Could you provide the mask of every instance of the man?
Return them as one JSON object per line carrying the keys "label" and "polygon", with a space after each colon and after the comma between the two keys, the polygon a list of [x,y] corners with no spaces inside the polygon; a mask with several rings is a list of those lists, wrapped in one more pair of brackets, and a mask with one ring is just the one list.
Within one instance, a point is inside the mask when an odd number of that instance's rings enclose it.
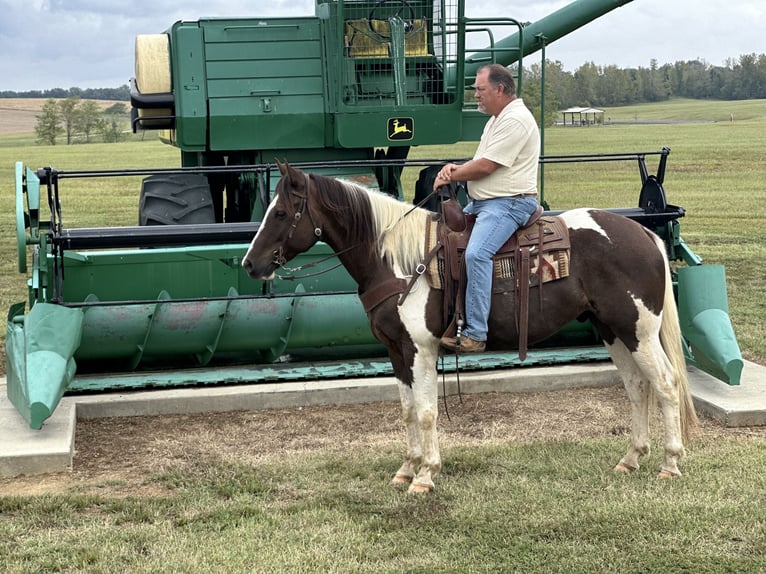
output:
{"label": "man", "polygon": [[[539,130],[532,114],[517,96],[513,77],[508,69],[498,64],[492,64],[478,69],[474,87],[479,111],[493,116],[488,120],[473,159],[461,165],[447,164],[440,171],[434,183],[434,189],[453,181],[467,181],[470,201],[463,211],[477,216],[465,254],[467,277],[465,304],[465,323],[460,340],[460,351],[465,352],[483,352],[486,344],[491,297],[493,269],[492,256],[517,229],[525,224],[537,208],[537,181],[540,140]],[[440,345],[454,351],[458,345],[455,337],[443,337]]]}

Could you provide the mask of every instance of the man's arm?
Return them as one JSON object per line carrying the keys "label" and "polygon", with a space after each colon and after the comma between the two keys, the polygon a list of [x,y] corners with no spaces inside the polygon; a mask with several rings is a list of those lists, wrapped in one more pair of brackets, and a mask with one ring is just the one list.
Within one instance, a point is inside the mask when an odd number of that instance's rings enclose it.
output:
{"label": "man's arm", "polygon": [[479,158],[470,160],[463,164],[459,165],[451,163],[445,165],[439,172],[434,182],[434,189],[453,181],[472,181],[480,179],[489,175],[497,169],[501,165],[493,161],[485,158]]}

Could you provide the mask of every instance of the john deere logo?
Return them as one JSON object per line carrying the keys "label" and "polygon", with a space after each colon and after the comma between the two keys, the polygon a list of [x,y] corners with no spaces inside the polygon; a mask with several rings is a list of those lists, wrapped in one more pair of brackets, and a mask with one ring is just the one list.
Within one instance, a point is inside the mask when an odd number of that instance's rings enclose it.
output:
{"label": "john deere logo", "polygon": [[414,122],[413,118],[405,117],[401,117],[399,118],[390,118],[388,121],[388,139],[394,141],[412,140],[414,133]]}

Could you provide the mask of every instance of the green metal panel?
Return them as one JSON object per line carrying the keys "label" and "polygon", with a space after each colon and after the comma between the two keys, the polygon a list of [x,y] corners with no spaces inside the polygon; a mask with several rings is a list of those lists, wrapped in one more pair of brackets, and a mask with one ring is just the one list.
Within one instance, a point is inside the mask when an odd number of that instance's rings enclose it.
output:
{"label": "green metal panel", "polygon": [[51,415],[74,377],[76,366],[73,355],[80,343],[83,315],[81,311],[38,302],[24,317],[24,304],[14,305],[9,312],[7,327],[6,347],[7,359],[7,394],[10,401],[33,429],[40,429],[44,420]]}
{"label": "green metal panel", "polygon": [[[232,287],[240,294],[259,294],[263,283],[250,279],[239,264],[248,246],[243,244],[219,246],[192,246],[183,248],[88,251],[65,251],[66,278],[61,301],[68,303],[79,303],[93,297],[101,301],[113,301],[156,300],[162,291],[168,292],[173,299],[192,298],[226,297]],[[302,280],[307,292],[353,290],[357,287],[342,267]],[[292,261],[295,266],[329,255],[333,252],[325,244],[321,243]],[[290,293],[295,289],[294,283],[287,281],[274,281],[273,286],[276,293]],[[47,264],[49,274],[53,275],[53,257],[48,255]],[[330,268],[334,263],[330,261],[325,267]]]}
{"label": "green metal panel", "polygon": [[180,22],[174,25],[171,32],[171,62],[173,74],[173,86],[175,98],[177,145],[185,151],[205,151],[207,141],[207,99],[204,63],[204,50],[202,32],[195,23]]}
{"label": "green metal panel", "polygon": [[319,20],[315,18],[268,18],[255,20],[201,20],[206,50],[205,63],[210,114],[210,150],[231,150],[315,148],[325,146],[325,114],[324,75]]}
{"label": "green metal panel", "polygon": [[[356,377],[393,376],[393,371],[388,358],[367,353],[358,357],[348,356],[343,361],[323,360],[299,361],[265,365],[234,365],[186,370],[170,370],[130,373],[77,374],[70,387],[70,391],[101,391],[107,389],[137,389],[151,387],[166,387],[193,386],[225,383],[234,384],[258,382],[309,381]],[[460,371],[469,371],[562,364],[567,363],[603,361],[610,360],[604,346],[567,349],[552,349],[530,350],[525,361],[519,360],[517,353],[487,353],[479,355],[466,355],[460,358]],[[446,373],[456,372],[454,357],[445,357],[438,367]]]}
{"label": "green metal panel", "polygon": [[283,97],[279,89],[273,95],[263,94],[247,98],[219,98],[210,100],[211,121],[210,126],[211,139],[210,148],[214,150],[226,150],[249,149],[255,139],[261,149],[295,149],[296,142],[300,141],[303,148],[325,148],[325,118],[323,108],[324,103],[321,95],[303,95],[302,99]]}
{"label": "green metal panel", "polygon": [[732,385],[739,385],[743,361],[729,317],[725,273],[723,266],[717,265],[699,265],[678,269],[678,298],[679,318],[687,350],[687,361],[695,366]]}
{"label": "green metal panel", "polygon": [[[385,147],[396,145],[434,145],[442,143],[450,143],[459,141],[462,127],[456,116],[447,109],[432,107],[427,109],[414,110],[408,114],[402,114],[394,108],[382,111],[338,114],[335,120],[337,145],[347,148],[361,147],[365,145]],[[411,133],[403,137],[396,137],[393,123],[397,120],[409,120],[412,125]]]}

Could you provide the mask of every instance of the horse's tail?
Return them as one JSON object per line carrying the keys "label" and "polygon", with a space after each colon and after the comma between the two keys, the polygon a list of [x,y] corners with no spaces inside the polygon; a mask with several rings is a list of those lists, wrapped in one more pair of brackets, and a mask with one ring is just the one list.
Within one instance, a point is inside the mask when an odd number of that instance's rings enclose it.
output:
{"label": "horse's tail", "polygon": [[698,426],[698,420],[694,406],[688,382],[685,359],[682,346],[682,337],[679,318],[674,293],[669,263],[664,244],[660,239],[656,237],[655,241],[663,256],[665,267],[665,288],[660,335],[661,344],[672,366],[673,377],[678,391],[681,427],[682,434],[684,441],[688,440],[692,433]]}

